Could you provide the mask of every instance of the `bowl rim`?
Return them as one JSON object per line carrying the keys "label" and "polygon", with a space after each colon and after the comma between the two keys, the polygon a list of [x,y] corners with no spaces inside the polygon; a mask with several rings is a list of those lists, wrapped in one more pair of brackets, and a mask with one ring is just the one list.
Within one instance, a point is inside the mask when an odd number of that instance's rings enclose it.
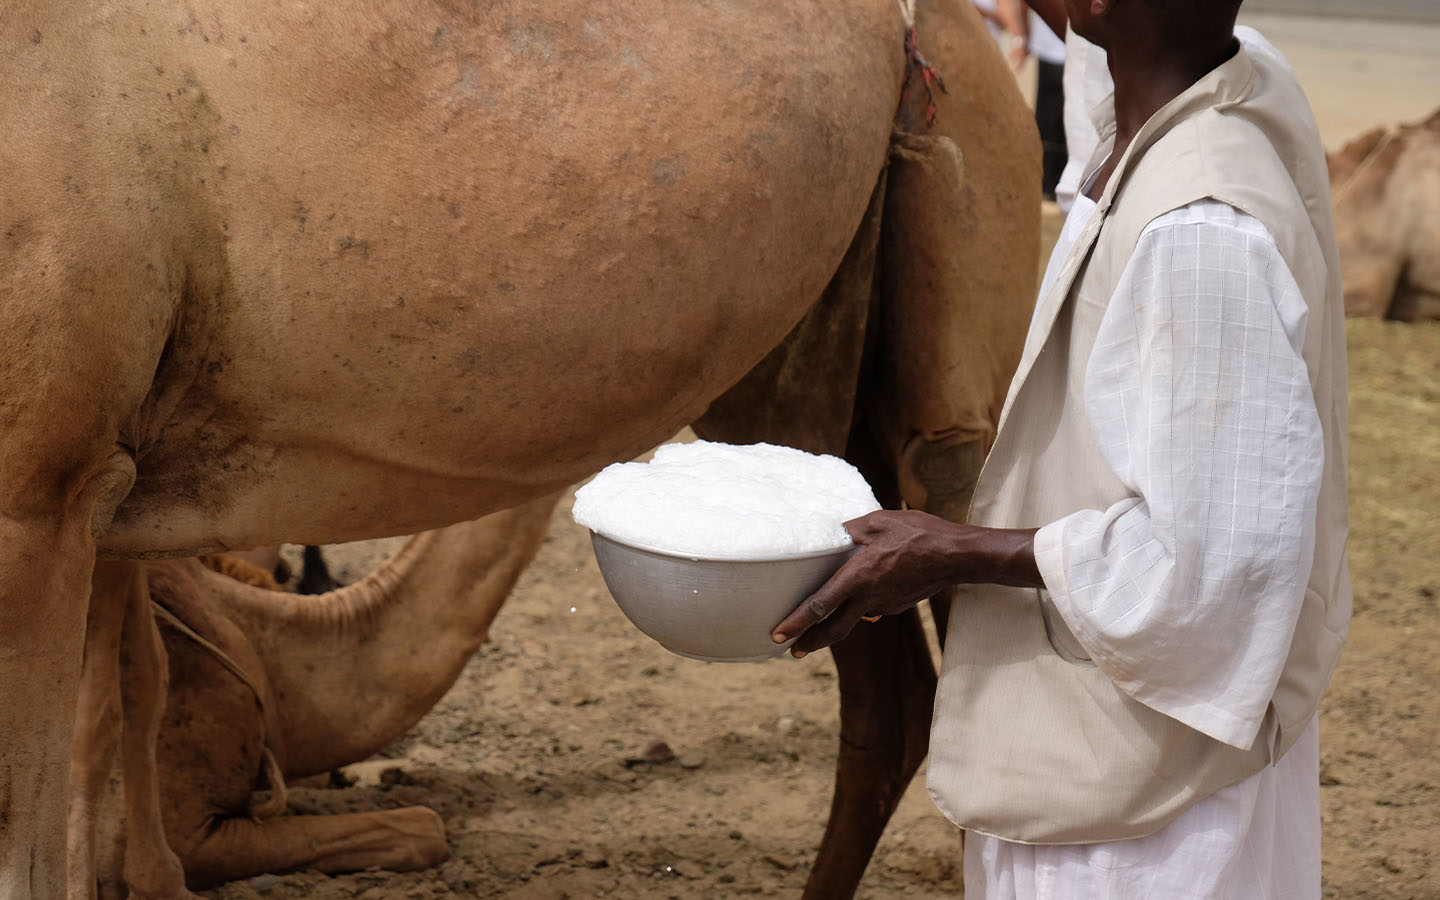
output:
{"label": "bowl rim", "polygon": [[593,540],[599,538],[619,546],[665,557],[705,562],[763,563],[820,558],[852,553],[864,545],[852,542],[850,545],[825,549],[759,557],[755,556],[701,555],[695,553],[669,550],[627,540],[623,540],[589,528]]}

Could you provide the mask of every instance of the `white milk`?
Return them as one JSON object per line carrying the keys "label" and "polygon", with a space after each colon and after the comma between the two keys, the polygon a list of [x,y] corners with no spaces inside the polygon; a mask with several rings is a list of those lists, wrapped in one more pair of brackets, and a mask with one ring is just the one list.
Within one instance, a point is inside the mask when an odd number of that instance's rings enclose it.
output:
{"label": "white milk", "polygon": [[857,470],[843,459],[770,444],[738,445],[698,441],[660,446],[649,463],[622,463],[609,466],[577,492],[572,514],[577,523],[617,541],[674,553],[714,558],[767,557],[842,548],[853,543],[841,523],[880,508],[869,486]]}

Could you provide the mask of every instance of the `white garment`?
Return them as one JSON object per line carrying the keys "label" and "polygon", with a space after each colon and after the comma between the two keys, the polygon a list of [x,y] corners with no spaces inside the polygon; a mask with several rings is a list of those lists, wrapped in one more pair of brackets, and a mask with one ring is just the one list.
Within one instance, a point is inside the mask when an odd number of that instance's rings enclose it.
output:
{"label": "white garment", "polygon": [[1096,844],[1056,845],[1025,845],[971,833],[966,835],[964,880],[966,900],[1318,900],[1321,896],[1321,865],[1318,725],[1314,719],[1279,763],[1190,807],[1166,828],[1145,838]]}
{"label": "white garment", "polygon": [[1064,64],[1066,57],[1066,43],[1054,33],[1039,15],[1032,10],[1028,10],[1028,51],[1041,61],[1053,64]]}
{"label": "white garment", "polygon": [[[1035,544],[1037,564],[1059,612],[1096,664],[1134,698],[1226,743],[1249,748],[1260,725],[1289,646],[1310,568],[1324,444],[1301,351],[1307,309],[1294,278],[1261,222],[1225,204],[1204,199],[1159,217],[1145,229],[1102,318],[1085,381],[1086,411],[1097,445],[1120,480],[1140,495],[1103,511],[1079,511],[1039,530]],[[983,897],[1082,900],[1261,898],[1319,898],[1318,740],[1314,725],[1277,764],[1196,804],[1158,833],[1137,840],[1085,845],[1021,845],[972,833],[966,841],[967,888]],[[1081,194],[1067,220],[1045,278],[1046,287],[1096,205]]]}
{"label": "white garment", "polygon": [[1098,144],[1098,135],[1090,114],[1113,90],[1106,51],[1068,29],[1065,38],[1065,65],[1062,76],[1063,103],[1063,120],[1068,156],[1067,163],[1056,186],[1056,201],[1062,212],[1068,213],[1074,203],[1086,165]]}

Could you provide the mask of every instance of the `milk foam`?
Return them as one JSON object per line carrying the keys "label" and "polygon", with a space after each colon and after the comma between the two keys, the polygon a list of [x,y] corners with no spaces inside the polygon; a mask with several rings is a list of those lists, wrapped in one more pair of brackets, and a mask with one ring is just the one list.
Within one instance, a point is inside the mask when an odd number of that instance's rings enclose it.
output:
{"label": "milk foam", "polygon": [[879,508],[871,488],[857,470],[843,459],[770,444],[738,445],[698,441],[660,446],[649,463],[622,463],[609,466],[577,492],[572,516],[577,523],[612,539],[672,553],[712,558],[766,557],[843,548],[853,543],[841,523]]}

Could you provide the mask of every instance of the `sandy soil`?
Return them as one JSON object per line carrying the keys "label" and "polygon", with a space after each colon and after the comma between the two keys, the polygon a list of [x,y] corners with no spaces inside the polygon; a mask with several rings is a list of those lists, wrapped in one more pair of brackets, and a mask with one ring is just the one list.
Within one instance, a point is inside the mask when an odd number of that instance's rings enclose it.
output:
{"label": "sandy soil", "polygon": [[[607,595],[582,530],[570,523],[564,502],[542,551],[493,627],[492,638],[433,714],[376,760],[353,768],[355,787],[294,789],[295,811],[348,811],[424,803],[438,810],[449,828],[451,859],[433,870],[404,874],[265,876],[208,893],[224,900],[378,900],[382,898],[725,898],[752,895],[798,896],[824,825],[838,728],[834,670],[828,654],[756,665],[709,665],[672,656],[629,626]],[[1326,898],[1440,898],[1440,695],[1433,687],[1440,679],[1440,527],[1440,328],[1354,320],[1349,328],[1351,354],[1352,566],[1357,605],[1351,639],[1322,712],[1322,789]],[[1354,43],[1310,20],[1281,20],[1269,31],[1296,62],[1331,146],[1387,116],[1359,117],[1353,105],[1356,77],[1390,85],[1377,110],[1411,118],[1440,104],[1440,79],[1412,80],[1435,65],[1440,32],[1361,30]],[[960,897],[958,835],[929,803],[918,778],[883,839],[859,892],[862,899]],[[644,762],[647,743],[664,740],[675,758]],[[374,550],[344,550],[338,558],[358,564]]]}

